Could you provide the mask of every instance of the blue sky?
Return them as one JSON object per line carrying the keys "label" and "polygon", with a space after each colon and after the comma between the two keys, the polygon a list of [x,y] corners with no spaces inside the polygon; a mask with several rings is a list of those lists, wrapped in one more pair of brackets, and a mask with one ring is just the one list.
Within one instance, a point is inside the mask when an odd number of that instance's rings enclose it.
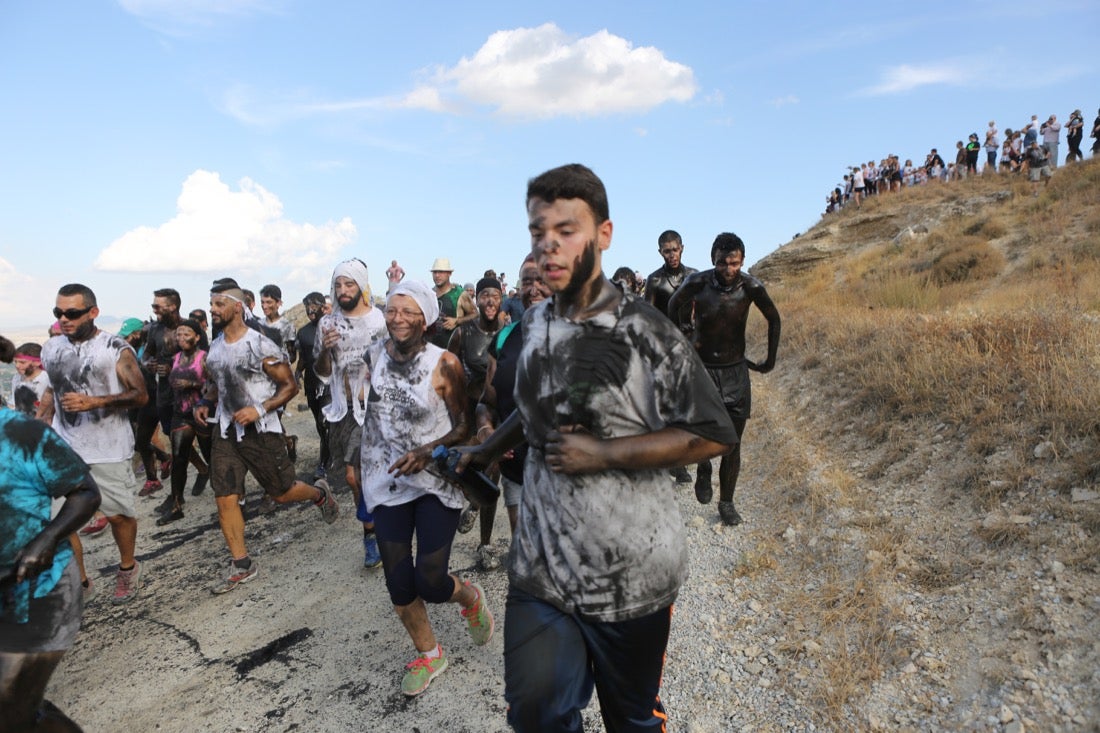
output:
{"label": "blue sky", "polygon": [[333,264],[354,255],[368,263],[375,292],[384,292],[384,269],[396,258],[411,276],[426,280],[434,257],[450,257],[457,282],[474,281],[487,267],[506,271],[512,281],[528,245],[523,198],[527,178],[559,164],[582,161],[607,183],[615,231],[604,269],[627,265],[646,273],[657,267],[656,236],[669,227],[684,235],[686,263],[703,269],[714,235],[733,230],[746,241],[750,264],[817,222],[827,193],[848,165],[893,153],[918,160],[932,147],[952,151],[956,141],[996,120],[1000,129],[1080,108],[1090,126],[1098,104],[1100,5],[1087,1],[870,3],[730,2],[387,3],[280,0],[148,0],[42,2],[8,0],[0,8],[0,85],[5,97],[0,137],[0,330],[48,324],[57,286],[77,280],[96,289],[104,317],[148,316],[153,288],[177,287],[187,308],[206,305],[212,279],[229,275],[255,290],[269,281],[282,285],[288,307],[312,289],[326,291]]}

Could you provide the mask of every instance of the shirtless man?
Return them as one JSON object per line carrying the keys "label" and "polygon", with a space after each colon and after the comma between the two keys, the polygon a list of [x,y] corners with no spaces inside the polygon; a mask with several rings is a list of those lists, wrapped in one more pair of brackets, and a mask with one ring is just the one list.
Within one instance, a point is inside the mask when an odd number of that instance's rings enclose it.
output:
{"label": "shirtless man", "polygon": [[214,594],[226,593],[256,577],[258,566],[249,556],[245,545],[244,519],[238,499],[243,496],[246,471],[251,473],[275,503],[312,502],[318,507],[325,522],[332,524],[339,515],[339,507],[328,485],[322,480],[313,486],[298,480],[286,451],[281,426],[276,411],[297,395],[298,389],[283,350],[269,338],[244,323],[244,293],[233,279],[225,278],[214,282],[211,291],[210,309],[212,325],[220,329],[220,335],[213,342],[207,357],[208,380],[203,400],[192,410],[195,422],[206,422],[213,406],[217,404],[210,471],[220,526],[232,557],[227,576],[212,588]]}
{"label": "shirtless man", "polygon": [[[645,300],[664,314],[668,315],[668,302],[672,295],[688,276],[698,271],[696,269],[684,266],[681,260],[684,249],[681,236],[675,231],[667,230],[658,237],[658,250],[664,260],[664,265],[648,276],[644,292]],[[678,483],[689,483],[691,478],[685,467],[679,466],[669,471]],[[674,322],[679,323],[675,317],[670,316]]]}
{"label": "shirtless man", "polygon": [[429,337],[429,341],[443,349],[447,348],[452,332],[460,325],[477,317],[477,310],[472,299],[463,288],[451,283],[450,279],[453,269],[448,258],[437,258],[433,263],[431,272],[434,285],[433,290],[438,300],[441,319],[435,324],[435,332]]}
{"label": "shirtless man", "polygon": [[[474,410],[483,393],[488,373],[491,345],[504,323],[501,312],[502,293],[499,281],[487,275],[477,283],[475,290],[476,302],[479,314],[477,318],[456,328],[449,341],[448,350],[459,358],[465,371],[471,421]],[[477,508],[470,504],[461,514],[458,532],[465,533],[472,528],[475,516],[480,516],[480,543],[476,552],[481,570],[492,570],[499,566],[499,561],[491,552],[491,534],[497,507],[495,503]]]}
{"label": "shirtless man", "polygon": [[[741,465],[740,440],[751,411],[751,396],[748,370],[766,373],[774,369],[781,327],[780,315],[760,281],[741,270],[745,254],[744,243],[735,234],[723,233],[716,238],[711,250],[711,258],[715,268],[691,275],[669,300],[669,311],[680,326],[684,325],[676,314],[681,314],[694,303],[695,325],[693,344],[722,397],[739,439],[733,450],[722,457],[719,470],[720,496],[718,506],[719,515],[726,525],[738,525],[742,520],[733,503],[733,496]],[[768,351],[766,360],[758,365],[745,357],[745,331],[750,307],[754,303],[768,321]],[[710,460],[698,464],[695,492],[699,503],[708,504],[712,497]]]}
{"label": "shirtless man", "polygon": [[387,293],[404,279],[406,273],[398,264],[396,260],[391,260],[391,265],[385,272],[388,283]]}

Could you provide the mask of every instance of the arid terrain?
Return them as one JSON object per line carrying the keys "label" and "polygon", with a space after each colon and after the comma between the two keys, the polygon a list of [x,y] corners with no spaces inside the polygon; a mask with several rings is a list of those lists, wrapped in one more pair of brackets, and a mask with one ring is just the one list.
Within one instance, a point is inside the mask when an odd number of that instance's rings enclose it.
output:
{"label": "arid terrain", "polygon": [[[1100,505],[1097,407],[1100,400],[1100,176],[1092,163],[1059,173],[1038,199],[1020,181],[992,179],[903,193],[832,215],[757,266],[785,320],[777,370],[754,378],[754,414],[747,431],[737,505],[746,521],[735,529],[719,525],[714,506],[699,506],[686,485],[678,504],[691,545],[692,575],[677,604],[663,690],[672,731],[1100,731]],[[210,595],[227,559],[209,494],[188,500],[185,520],[161,531],[150,519],[159,497],[140,500],[138,555],[145,568],[140,599],[117,608],[106,598],[116,559],[108,536],[87,542],[87,565],[102,590],[86,609],[84,631],[51,682],[49,697],[90,731],[504,731],[501,635],[484,648],[473,647],[454,608],[430,609],[451,666],[419,699],[404,699],[398,683],[412,649],[387,600],[380,570],[364,571],[351,496],[340,496],[344,515],[330,528],[310,506],[257,516],[258,490],[249,495],[247,540],[262,570],[257,580],[224,596]],[[500,620],[506,586],[505,571],[476,572],[473,534],[456,539],[452,568],[481,581]],[[300,397],[287,411],[289,431],[303,436],[298,469],[308,475],[317,459],[310,418]],[[752,320],[750,356],[762,349],[763,323]],[[507,547],[507,523],[502,509],[497,520],[497,548]],[[602,730],[595,701],[585,716],[586,730]]]}

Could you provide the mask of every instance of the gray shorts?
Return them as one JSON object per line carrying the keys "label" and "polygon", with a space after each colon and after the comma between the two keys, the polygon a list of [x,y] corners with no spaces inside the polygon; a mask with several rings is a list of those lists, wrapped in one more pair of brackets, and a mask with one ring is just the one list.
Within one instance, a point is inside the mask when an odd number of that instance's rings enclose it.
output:
{"label": "gray shorts", "polygon": [[504,501],[506,507],[514,507],[520,504],[523,486],[519,483],[513,481],[502,475],[500,479]]}
{"label": "gray shorts", "polygon": [[118,462],[90,464],[89,470],[99,489],[101,497],[100,511],[106,516],[136,517],[135,501],[138,489],[138,482],[133,472],[131,460]]}

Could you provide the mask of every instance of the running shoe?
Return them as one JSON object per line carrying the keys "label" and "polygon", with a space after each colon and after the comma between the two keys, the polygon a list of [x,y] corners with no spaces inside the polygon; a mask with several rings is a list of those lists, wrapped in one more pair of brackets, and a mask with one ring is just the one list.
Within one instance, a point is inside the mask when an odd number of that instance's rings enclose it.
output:
{"label": "running shoe", "polygon": [[473,527],[479,515],[479,509],[469,504],[461,513],[457,531],[462,534],[468,533]]}
{"label": "running shoe", "polygon": [[111,602],[116,605],[128,603],[136,597],[140,586],[141,568],[139,563],[135,560],[134,567],[128,571],[119,570],[116,575],[116,585]]}
{"label": "running shoe", "polygon": [[157,526],[165,526],[184,518],[184,514],[182,506],[177,505],[172,509],[165,513],[155,521]]}
{"label": "running shoe", "polygon": [[192,496],[198,496],[202,494],[207,486],[209,477],[209,473],[200,473],[196,478],[196,480],[191,490]]}
{"label": "running shoe", "polygon": [[474,589],[477,593],[477,600],[473,607],[460,609],[460,613],[466,619],[469,633],[474,643],[479,646],[487,644],[492,637],[494,629],[494,619],[487,606],[482,588],[479,584],[468,581],[464,584]]}
{"label": "running shoe", "polygon": [[315,487],[322,491],[322,496],[316,503],[320,510],[324,521],[329,524],[333,524],[339,515],[339,506],[335,497],[327,481],[323,479],[316,482]]}
{"label": "running shoe", "polygon": [[313,477],[314,482],[315,481],[327,478],[326,477],[326,471],[325,466],[321,463],[319,463],[314,472]]}
{"label": "running shoe", "polygon": [[364,568],[374,568],[383,564],[375,535],[373,534],[363,536],[364,554]]}
{"label": "running shoe", "polygon": [[430,658],[420,654],[414,661],[406,665],[406,671],[401,685],[403,694],[411,697],[423,693],[428,687],[433,679],[446,669],[448,663],[445,653],[441,652],[440,657]]}
{"label": "running shoe", "polygon": [[480,569],[487,571],[494,570],[500,567],[500,560],[492,551],[490,547],[486,545],[481,545],[476,549],[477,562]]}
{"label": "running shoe", "polygon": [[677,484],[690,483],[692,478],[686,468],[686,467],[682,467],[672,468],[670,472]]}
{"label": "running shoe", "polygon": [[728,526],[734,526],[738,525],[742,522],[742,518],[737,511],[732,501],[718,501],[718,508],[719,514],[723,523]]}
{"label": "running shoe", "polygon": [[104,531],[107,527],[109,522],[105,516],[101,515],[89,521],[84,527],[79,530],[79,535],[86,537],[96,536]]}
{"label": "running shoe", "polygon": [[154,479],[149,479],[144,482],[143,488],[139,490],[138,495],[142,497],[145,497],[149,496],[163,488],[161,481]]}
{"label": "running shoe", "polygon": [[706,475],[699,473],[696,478],[694,488],[697,501],[701,504],[709,504],[713,497],[713,493],[712,480],[710,475]]}
{"label": "running shoe", "polygon": [[165,479],[169,478],[171,474],[172,460],[170,457],[160,462],[160,478]]}
{"label": "running shoe", "polygon": [[162,515],[171,511],[176,505],[176,501],[173,496],[169,495],[159,504],[153,509],[154,513]]}
{"label": "running shoe", "polygon": [[258,565],[256,561],[252,559],[249,566],[243,569],[236,566],[232,560],[230,563],[229,574],[223,581],[216,585],[211,589],[214,594],[223,594],[233,590],[239,585],[249,582],[257,576],[258,572]]}

